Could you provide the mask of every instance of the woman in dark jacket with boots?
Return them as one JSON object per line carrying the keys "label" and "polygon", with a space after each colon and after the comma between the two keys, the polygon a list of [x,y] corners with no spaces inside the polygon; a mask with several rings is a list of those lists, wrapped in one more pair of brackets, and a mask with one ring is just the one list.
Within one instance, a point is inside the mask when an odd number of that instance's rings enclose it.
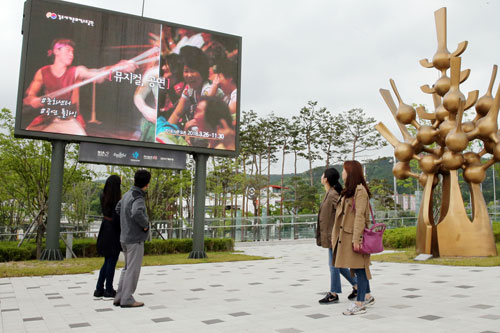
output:
{"label": "woman in dark jacket with boots", "polygon": [[116,266],[121,249],[120,238],[120,217],[115,211],[115,206],[121,198],[121,180],[119,176],[115,175],[111,175],[106,181],[103,191],[100,198],[101,206],[103,217],[97,240],[97,252],[105,258],[104,262],[100,270],[99,276],[94,294],[95,298],[100,299],[104,297],[106,299],[113,299],[116,293],[113,287],[113,282]]}

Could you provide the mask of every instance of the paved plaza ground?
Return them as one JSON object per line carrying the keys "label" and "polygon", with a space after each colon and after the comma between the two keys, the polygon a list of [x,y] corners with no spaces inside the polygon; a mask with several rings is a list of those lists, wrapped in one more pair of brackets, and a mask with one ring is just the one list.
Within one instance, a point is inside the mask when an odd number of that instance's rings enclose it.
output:
{"label": "paved plaza ground", "polygon": [[317,301],[324,295],[329,285],[329,274],[327,264],[327,251],[318,247],[312,240],[237,244],[237,249],[249,254],[276,257],[272,260],[188,265],[143,267],[135,299],[146,302],[143,308],[121,308],[112,306],[112,301],[94,300],[92,296],[97,276],[90,274],[10,278],[0,279],[0,297],[1,331],[6,333],[27,332],[277,332],[283,333],[340,331],[376,332],[500,332],[500,268],[457,267],[413,264],[373,263],[371,287],[377,303],[366,314],[355,316],[343,316],[342,312],[349,304],[347,297],[350,288],[343,279],[343,292],[340,303],[331,305],[319,305]]}

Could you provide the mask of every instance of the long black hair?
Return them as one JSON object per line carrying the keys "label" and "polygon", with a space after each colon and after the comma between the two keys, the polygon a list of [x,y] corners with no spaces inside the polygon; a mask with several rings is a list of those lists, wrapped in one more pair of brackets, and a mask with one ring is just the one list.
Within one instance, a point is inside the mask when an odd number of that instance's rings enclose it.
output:
{"label": "long black hair", "polygon": [[332,167],[328,168],[324,171],[324,177],[327,181],[329,185],[335,189],[339,194],[341,193],[343,189],[342,186],[339,182],[340,176],[338,172],[335,168]]}
{"label": "long black hair", "polygon": [[106,216],[111,217],[115,207],[118,202],[121,198],[121,180],[119,176],[115,175],[112,175],[107,178],[103,191],[101,198],[101,207],[103,215]]}

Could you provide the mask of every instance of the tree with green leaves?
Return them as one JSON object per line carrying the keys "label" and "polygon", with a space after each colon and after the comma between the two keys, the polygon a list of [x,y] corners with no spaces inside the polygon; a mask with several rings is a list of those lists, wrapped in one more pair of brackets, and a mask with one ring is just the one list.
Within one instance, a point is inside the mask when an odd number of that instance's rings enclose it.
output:
{"label": "tree with green leaves", "polygon": [[375,210],[386,210],[395,208],[393,196],[394,192],[393,193],[393,188],[386,179],[378,179],[376,178],[369,181],[368,186],[373,197],[375,205]]}
{"label": "tree with green leaves", "polygon": [[[248,156],[248,162],[246,159],[243,164],[244,172],[248,177],[246,183],[260,186],[258,188],[248,185],[249,189],[251,187],[256,191],[257,196],[253,201],[255,212],[260,212],[260,193],[264,186],[261,181],[262,173],[262,160],[266,151],[266,147],[261,139],[264,130],[263,126],[259,126],[259,118],[253,110],[247,112],[243,111],[242,116],[241,128],[240,135],[241,151],[244,156]],[[245,210],[248,214],[248,210],[245,207]],[[249,166],[250,170],[246,167]]]}
{"label": "tree with green leaves", "polygon": [[366,156],[362,153],[378,150],[387,145],[386,141],[382,137],[374,128],[377,122],[374,118],[366,116],[363,110],[358,108],[355,108],[339,114],[333,119],[336,124],[343,124],[344,126],[339,139],[344,145],[340,152],[344,156],[343,159],[347,159],[347,155],[351,154],[351,159],[362,158]]}
{"label": "tree with green leaves", "polygon": [[[36,232],[37,257],[40,257],[48,207],[49,180],[51,163],[51,144],[47,141],[14,138],[14,119],[10,111],[4,108],[0,113],[0,170],[0,180],[3,184],[4,200],[6,195],[10,197],[11,202],[15,202],[23,211],[24,216],[33,220]],[[62,193],[64,198],[69,189],[80,183],[88,180],[92,175],[92,171],[78,163],[75,145],[66,145],[66,156],[65,161]]]}
{"label": "tree with green leaves", "polygon": [[[276,117],[276,123],[275,125],[277,130],[280,134],[276,139],[276,144],[282,152],[281,163],[280,200],[280,215],[284,215],[284,196],[285,192],[284,185],[284,171],[285,165],[286,155],[290,153],[292,150],[291,146],[294,139],[294,132],[292,124],[288,118],[280,117]],[[296,161],[295,166],[296,168]]]}
{"label": "tree with green leaves", "polygon": [[276,153],[278,149],[278,141],[281,134],[280,130],[278,126],[278,121],[276,117],[272,111],[266,118],[259,118],[258,125],[261,129],[262,136],[261,137],[262,142],[265,147],[265,153],[267,161],[267,175],[266,198],[266,215],[271,215],[270,208],[270,180],[271,164],[277,162]]}
{"label": "tree with green leaves", "polygon": [[299,156],[306,158],[309,162],[310,182],[310,186],[313,186],[312,168],[313,162],[321,158],[317,150],[320,140],[320,125],[322,115],[326,112],[326,108],[317,109],[318,101],[309,101],[307,105],[301,109],[298,117],[295,117],[296,123],[299,127],[300,131],[299,135],[304,142],[307,151],[304,151],[299,152]]}
{"label": "tree with green leaves", "polygon": [[337,121],[338,117],[337,118],[333,117],[329,111],[325,109],[319,116],[323,119],[319,124],[319,145],[320,151],[324,152],[325,160],[325,168],[327,168],[332,164],[336,162],[342,161],[342,155],[338,153],[340,152],[344,144],[342,140],[342,134],[345,130],[346,125],[342,122]]}

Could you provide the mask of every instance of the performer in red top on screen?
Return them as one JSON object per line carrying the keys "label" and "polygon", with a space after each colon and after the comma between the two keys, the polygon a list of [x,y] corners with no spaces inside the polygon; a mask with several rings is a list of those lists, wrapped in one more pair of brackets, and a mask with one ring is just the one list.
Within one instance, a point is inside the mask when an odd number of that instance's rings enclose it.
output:
{"label": "performer in red top on screen", "polygon": [[[113,68],[108,66],[100,69],[90,69],[84,66],[72,66],[75,44],[71,39],[55,39],[47,54],[54,59],[53,64],[42,67],[35,74],[34,78],[26,92],[26,96],[23,101],[24,105],[40,109],[40,114],[27,126],[26,130],[50,132],[77,135],[86,135],[85,128],[85,123],[82,116],[78,111],[78,95],[79,91],[77,87],[70,89],[72,85],[81,80],[96,78],[95,82],[101,82],[106,78],[101,74]],[[137,67],[132,61],[123,60],[114,66],[121,66],[123,71],[134,71]]]}

